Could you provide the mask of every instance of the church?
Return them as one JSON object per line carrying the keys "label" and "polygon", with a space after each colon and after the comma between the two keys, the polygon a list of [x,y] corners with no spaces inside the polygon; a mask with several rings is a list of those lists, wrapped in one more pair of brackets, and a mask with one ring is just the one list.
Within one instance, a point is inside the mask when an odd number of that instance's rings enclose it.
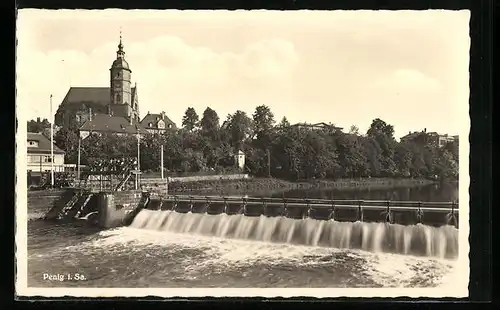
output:
{"label": "church", "polygon": [[133,134],[146,132],[159,133],[169,129],[175,129],[176,125],[164,113],[154,114],[148,113],[141,121],[140,116],[137,82],[132,87],[132,72],[128,63],[125,59],[124,45],[123,47],[121,34],[116,57],[110,68],[110,87],[71,87],[57,110],[55,117],[55,125],[64,128],[78,128],[82,134],[105,132],[123,134]]}

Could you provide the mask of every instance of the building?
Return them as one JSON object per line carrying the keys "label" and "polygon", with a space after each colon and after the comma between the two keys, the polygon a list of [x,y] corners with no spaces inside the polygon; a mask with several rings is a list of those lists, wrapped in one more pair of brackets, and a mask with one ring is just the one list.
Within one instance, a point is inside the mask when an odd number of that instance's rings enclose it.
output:
{"label": "building", "polygon": [[91,117],[79,128],[80,136],[83,139],[87,138],[90,134],[95,134],[112,133],[118,135],[132,135],[143,134],[147,132],[145,128],[143,128],[139,122],[131,122],[130,120],[123,117],[119,117],[106,114],[96,114]]}
{"label": "building", "polygon": [[71,87],[57,110],[55,117],[55,125],[67,128],[80,128],[84,135],[93,131],[98,132],[106,131],[124,134],[135,133],[145,129],[141,126],[140,115],[137,82],[132,87],[132,72],[128,63],[125,58],[124,45],[123,47],[121,34],[116,57],[109,70],[110,74],[110,87]]}
{"label": "building", "polygon": [[297,123],[290,126],[296,127],[300,129],[320,130],[330,129],[336,131],[341,131],[344,129],[343,128],[335,126],[331,124],[327,124],[323,122],[318,123],[313,124],[305,123]]}
{"label": "building", "polygon": [[150,133],[162,133],[170,129],[176,129],[175,123],[166,116],[165,112],[162,111],[160,114],[153,114],[148,111],[147,115],[143,119],[140,123],[145,130]]}
{"label": "building", "polygon": [[427,128],[424,128],[424,130],[417,132],[410,132],[406,135],[401,138],[400,141],[403,142],[407,142],[412,141],[420,136],[425,133],[428,139],[427,142],[430,143],[437,145],[435,146],[443,147],[448,143],[452,142],[459,141],[459,136],[457,135],[440,134],[436,132],[427,132]]}
{"label": "building", "polygon": [[234,158],[236,166],[241,170],[243,170],[245,166],[245,153],[241,150],[239,150],[235,155],[234,153]]}
{"label": "building", "polygon": [[[41,133],[27,133],[27,171],[31,173],[39,173],[51,171],[52,166],[51,159],[51,140]],[[65,167],[64,158],[65,152],[60,149],[54,144],[53,148],[54,162],[53,166],[55,172],[61,172],[65,171]]]}

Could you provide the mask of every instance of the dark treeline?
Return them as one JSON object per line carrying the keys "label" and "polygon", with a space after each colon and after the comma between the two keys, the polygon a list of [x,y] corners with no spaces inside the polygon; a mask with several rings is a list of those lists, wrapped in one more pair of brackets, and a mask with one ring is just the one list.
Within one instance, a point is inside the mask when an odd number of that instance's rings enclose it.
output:
{"label": "dark treeline", "polygon": [[[423,132],[410,141],[398,142],[394,139],[394,127],[379,119],[374,119],[366,134],[360,134],[356,127],[352,126],[349,132],[345,133],[332,126],[325,126],[319,129],[293,126],[284,117],[277,125],[273,114],[267,106],[259,106],[251,116],[240,110],[229,116],[221,124],[218,114],[208,107],[200,118],[193,108],[188,108],[182,120],[182,128],[175,130],[168,130],[163,134],[147,134],[140,140],[141,170],[159,171],[160,164],[160,145],[164,144],[164,166],[166,170],[184,173],[204,173],[234,170],[235,164],[232,154],[240,150],[245,153],[245,171],[255,176],[270,176],[289,180],[310,179],[326,179],[380,177],[401,178],[456,179],[458,175],[458,142],[449,143],[443,147],[438,147],[437,142],[427,133]],[[99,158],[107,158],[137,156],[137,139],[133,136],[121,136],[108,134],[90,136],[82,141],[81,164],[87,164]],[[56,133],[55,142],[66,151],[66,161],[77,163],[78,133],[74,130],[62,129]]]}
{"label": "dark treeline", "polygon": [[46,130],[49,129],[50,129],[50,122],[45,117],[42,121],[39,117],[35,120],[31,120],[27,122],[27,132],[42,133]]}

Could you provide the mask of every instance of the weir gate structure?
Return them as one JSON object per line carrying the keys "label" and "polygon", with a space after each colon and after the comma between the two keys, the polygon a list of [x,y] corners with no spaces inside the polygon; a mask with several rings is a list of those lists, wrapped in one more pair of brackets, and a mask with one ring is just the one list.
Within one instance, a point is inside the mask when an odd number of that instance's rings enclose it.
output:
{"label": "weir gate structure", "polygon": [[337,200],[290,198],[267,198],[208,196],[170,196],[164,197],[148,198],[142,208],[150,210],[174,211],[181,213],[205,213],[211,215],[217,215],[222,214],[233,215],[278,217],[282,216],[294,219],[312,218],[318,220],[332,220],[342,222],[382,222],[405,225],[414,225],[419,223],[435,227],[447,225],[458,227],[458,204],[454,202],[426,202],[404,201],[360,200]]}
{"label": "weir gate structure", "polygon": [[240,215],[252,217],[264,216],[269,217],[285,217],[298,220],[308,218],[319,220],[332,220],[340,222],[384,222],[392,224],[409,225],[422,224],[436,227],[449,225],[458,228],[459,220],[458,202],[428,202],[406,201],[314,199],[288,198],[270,198],[223,196],[181,196],[163,195],[149,191],[138,191],[96,192],[79,189],[71,189],[55,202],[50,211],[46,214],[45,219],[56,220],[65,220],[93,216],[96,224],[106,228],[126,225],[130,225],[135,217],[142,209],[171,212],[216,215],[224,214],[229,215]]}

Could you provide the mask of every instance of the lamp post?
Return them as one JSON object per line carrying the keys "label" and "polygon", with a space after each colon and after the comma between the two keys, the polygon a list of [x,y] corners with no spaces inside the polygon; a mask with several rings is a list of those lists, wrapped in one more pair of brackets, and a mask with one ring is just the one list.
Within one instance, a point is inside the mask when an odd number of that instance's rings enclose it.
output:
{"label": "lamp post", "polygon": [[54,116],[53,118],[52,103],[52,93],[50,96],[50,125],[51,147],[51,185],[53,188],[54,184],[54,160],[53,143],[54,145],[53,136],[53,122]]}
{"label": "lamp post", "polygon": [[140,135],[138,131],[137,136],[137,170],[140,171]]}
{"label": "lamp post", "polygon": [[161,177],[162,181],[164,178],[164,166],[163,162],[164,158],[163,159],[164,153],[164,148],[163,143],[160,148],[160,161]]}
{"label": "lamp post", "polygon": [[81,134],[79,130],[78,133],[78,151],[77,168],[77,180],[80,180],[80,172],[81,154]]}

